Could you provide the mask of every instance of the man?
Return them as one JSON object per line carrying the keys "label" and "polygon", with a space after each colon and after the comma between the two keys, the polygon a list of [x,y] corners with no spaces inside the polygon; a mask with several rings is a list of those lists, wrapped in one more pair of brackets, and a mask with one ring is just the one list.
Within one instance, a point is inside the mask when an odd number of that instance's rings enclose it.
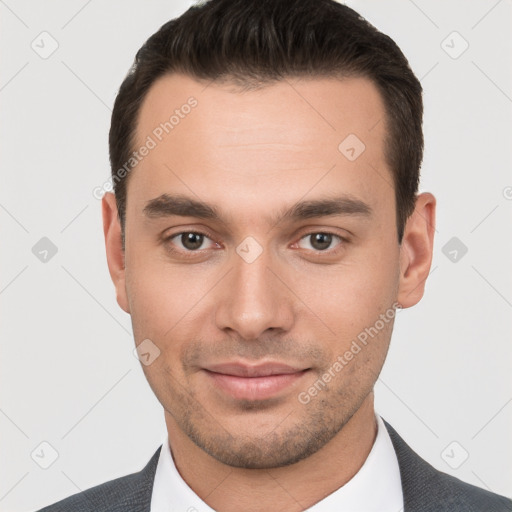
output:
{"label": "man", "polygon": [[120,307],[131,315],[135,340],[147,380],[164,409],[168,438],[141,472],[108,482],[49,506],[43,511],[302,511],[511,511],[512,501],[439,472],[413,452],[390,425],[374,412],[373,389],[388,351],[396,310],[413,306],[421,299],[431,264],[436,200],[430,193],[418,194],[419,171],[423,152],[421,87],[397,45],[349,8],[330,0],[209,0],[166,24],[142,46],[115,102],[110,133],[110,155],[115,193],[103,197],[103,220],[108,263]]}

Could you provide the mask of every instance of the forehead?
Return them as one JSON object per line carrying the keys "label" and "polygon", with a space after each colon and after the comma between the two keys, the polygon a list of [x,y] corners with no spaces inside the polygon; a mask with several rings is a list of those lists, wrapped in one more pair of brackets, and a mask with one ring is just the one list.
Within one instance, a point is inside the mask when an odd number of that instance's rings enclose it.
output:
{"label": "forehead", "polygon": [[364,78],[285,79],[254,90],[243,91],[229,83],[200,82],[188,76],[173,73],[160,78],[150,89],[140,108],[134,149],[151,146],[131,173],[130,182],[137,183],[135,200],[141,201],[174,191],[204,198],[230,200],[247,205],[247,199],[279,191],[297,199],[311,189],[329,191],[334,185],[354,195],[375,195],[378,191],[392,195],[390,174],[384,157],[385,111],[380,93],[372,82]]}
{"label": "forehead", "polygon": [[[329,137],[336,141],[351,127],[364,140],[374,140],[371,133],[377,122],[384,121],[384,107],[381,96],[374,84],[367,78],[349,78],[285,79],[262,86],[255,90],[243,90],[231,83],[201,82],[182,74],[164,75],[152,85],[140,107],[137,130],[138,138],[153,132],[160,124],[170,120],[173,114],[178,118],[171,121],[174,139],[180,139],[179,132],[184,130],[174,130],[179,124],[194,125],[196,139],[213,143],[226,143],[232,141],[238,144],[244,140],[248,143],[290,141],[315,143],[315,139]],[[193,98],[198,105],[190,109],[186,106]],[[278,135],[277,141],[269,139],[268,135]],[[279,127],[293,128],[284,132]],[[209,126],[223,130],[211,130]],[[181,122],[189,116],[187,123]]]}

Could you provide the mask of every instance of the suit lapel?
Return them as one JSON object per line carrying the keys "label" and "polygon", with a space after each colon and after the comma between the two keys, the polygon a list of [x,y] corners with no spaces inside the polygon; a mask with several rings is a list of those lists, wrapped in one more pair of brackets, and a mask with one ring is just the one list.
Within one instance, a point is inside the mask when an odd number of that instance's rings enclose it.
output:
{"label": "suit lapel", "polygon": [[404,501],[404,512],[442,512],[447,510],[439,501],[436,495],[436,490],[438,478],[438,471],[416,454],[390,425],[384,419],[384,423],[388,431],[396,453],[399,466],[402,483],[402,489]]}
{"label": "suit lapel", "polygon": [[129,508],[125,508],[131,512],[150,512],[152,493],[156,470],[162,445],[160,446],[147,464],[140,472],[135,474],[133,484],[130,488],[130,491],[127,493],[125,502],[130,504]]}

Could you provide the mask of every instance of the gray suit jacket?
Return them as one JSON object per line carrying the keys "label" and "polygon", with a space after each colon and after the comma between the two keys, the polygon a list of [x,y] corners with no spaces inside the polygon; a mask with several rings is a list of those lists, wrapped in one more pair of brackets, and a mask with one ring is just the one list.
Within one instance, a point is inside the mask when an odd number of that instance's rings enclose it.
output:
{"label": "gray suit jacket", "polygon": [[[479,488],[437,470],[417,455],[388,423],[384,422],[388,430],[397,455],[401,475],[404,500],[404,512],[512,512],[512,500]],[[40,510],[39,512],[150,512],[150,507],[153,483],[161,447],[160,446],[142,471],[110,481],[81,492]]]}

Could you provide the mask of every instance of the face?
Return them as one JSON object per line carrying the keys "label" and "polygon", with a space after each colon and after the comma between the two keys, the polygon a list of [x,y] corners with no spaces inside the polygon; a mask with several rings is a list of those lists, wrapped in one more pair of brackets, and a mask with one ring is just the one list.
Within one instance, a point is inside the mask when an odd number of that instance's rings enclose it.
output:
{"label": "face", "polygon": [[[181,431],[201,449],[223,463],[244,468],[270,468],[294,463],[312,454],[331,441],[370,396],[389,346],[396,301],[402,299],[401,280],[404,257],[397,239],[395,200],[391,173],[384,158],[385,117],[383,104],[377,89],[367,79],[286,80],[255,91],[241,92],[229,84],[204,84],[179,74],[162,78],[153,85],[143,103],[138,123],[136,148],[147,145],[150,137],[155,143],[130,174],[127,197],[124,265],[115,276],[119,304],[131,315],[136,345],[144,341],[153,361],[142,369],[165,410],[167,426]],[[172,128],[161,127],[175,112]]]}

